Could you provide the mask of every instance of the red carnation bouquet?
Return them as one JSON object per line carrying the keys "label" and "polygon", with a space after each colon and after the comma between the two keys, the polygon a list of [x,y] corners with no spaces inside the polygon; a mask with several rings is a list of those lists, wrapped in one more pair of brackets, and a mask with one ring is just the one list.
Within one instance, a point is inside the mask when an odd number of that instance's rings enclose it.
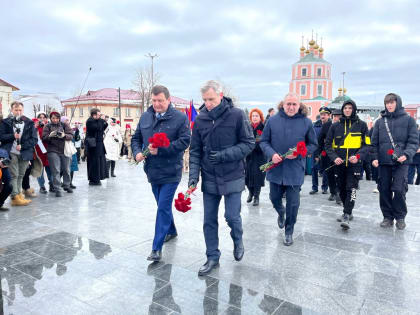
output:
{"label": "red carnation bouquet", "polygon": [[[290,149],[285,153],[279,156],[282,158],[282,162],[285,158],[285,157],[291,154],[296,157],[299,156],[306,157],[307,153],[307,150],[306,145],[304,141],[301,141],[297,143],[296,147]],[[267,163],[260,166],[260,170],[264,172],[266,172],[278,166],[281,162],[279,163],[275,163],[271,161]]]}
{"label": "red carnation bouquet", "polygon": [[[170,143],[170,142],[166,134],[167,133],[155,133],[153,136],[148,139],[149,144],[151,144],[153,148],[165,148],[169,147]],[[150,151],[148,147],[142,152],[142,153],[145,158],[150,154]],[[135,164],[136,164],[140,163],[136,161]]]}
{"label": "red carnation bouquet", "polygon": [[190,197],[192,193],[196,190],[196,186],[190,186],[188,190],[187,190],[185,194],[181,192],[179,194],[178,192],[178,197],[175,201],[175,208],[179,211],[184,213],[189,211],[190,209],[191,211],[191,199]]}
{"label": "red carnation bouquet", "polygon": [[323,157],[326,157],[327,155],[326,151],[323,150],[321,153],[322,158]]}

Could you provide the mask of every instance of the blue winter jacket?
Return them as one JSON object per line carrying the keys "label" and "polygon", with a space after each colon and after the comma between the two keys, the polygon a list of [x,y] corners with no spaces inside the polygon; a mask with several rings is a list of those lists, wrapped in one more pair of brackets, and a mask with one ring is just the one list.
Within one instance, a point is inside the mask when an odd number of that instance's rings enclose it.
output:
{"label": "blue winter jacket", "polygon": [[[260,146],[270,161],[274,153],[282,154],[286,153],[289,149],[295,147],[299,141],[305,141],[308,152],[308,154],[312,154],[317,148],[317,138],[311,120],[306,117],[302,108],[292,117],[287,116],[283,109],[282,109],[268,121],[264,129],[260,143]],[[268,171],[267,176],[267,180],[280,185],[293,186],[298,186],[302,185],[304,181],[305,165],[305,159],[300,156],[295,159],[286,159],[278,166]]]}
{"label": "blue winter jacket", "polygon": [[166,133],[171,145],[167,148],[159,148],[157,155],[150,155],[145,159],[144,170],[146,172],[149,182],[153,184],[163,184],[180,182],[182,176],[183,158],[184,151],[189,147],[191,135],[188,118],[185,114],[177,110],[170,104],[167,111],[162,117],[158,119],[152,105],[148,109],[141,117],[131,143],[132,151],[134,157],[148,147],[149,143],[148,139],[156,133]]}

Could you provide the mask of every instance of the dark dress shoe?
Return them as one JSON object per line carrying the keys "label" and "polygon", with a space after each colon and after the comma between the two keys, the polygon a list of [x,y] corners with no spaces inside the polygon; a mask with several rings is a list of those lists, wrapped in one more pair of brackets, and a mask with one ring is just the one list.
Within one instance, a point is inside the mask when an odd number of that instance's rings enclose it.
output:
{"label": "dark dress shoe", "polygon": [[254,199],[253,206],[258,206],[259,204],[259,197],[255,197]]}
{"label": "dark dress shoe", "polygon": [[323,194],[328,194],[328,191],[327,190],[323,190],[322,193]]}
{"label": "dark dress shoe", "polygon": [[117,176],[113,173],[112,172],[111,177],[115,177]]}
{"label": "dark dress shoe", "polygon": [[207,260],[207,262],[200,268],[198,272],[198,276],[204,276],[208,274],[215,268],[218,266],[219,266],[219,262],[214,260]]}
{"label": "dark dress shoe", "polygon": [[401,230],[405,229],[406,225],[405,220],[403,219],[399,219],[397,220],[396,221],[396,225],[397,229]]}
{"label": "dark dress shoe", "polygon": [[69,186],[68,188],[64,188],[64,192],[65,191],[68,193],[73,193],[73,191]]}
{"label": "dark dress shoe", "polygon": [[383,218],[385,219],[380,223],[380,227],[386,228],[391,227],[392,227],[394,223],[393,220],[387,218]]}
{"label": "dark dress shoe", "polygon": [[311,195],[313,195],[318,193],[318,191],[315,191],[313,190],[308,193]]}
{"label": "dark dress shoe", "polygon": [[285,238],[283,242],[285,246],[289,246],[293,244],[293,238],[292,234],[287,234],[286,233]]}
{"label": "dark dress shoe", "polygon": [[90,181],[89,184],[89,185],[94,186],[100,186],[101,184],[100,180],[99,182]]}
{"label": "dark dress shoe", "polygon": [[177,234],[167,234],[165,237],[164,242],[167,242],[177,237]]}
{"label": "dark dress shoe", "polygon": [[285,225],[285,214],[283,210],[280,215],[279,213],[278,216],[278,225],[280,229],[283,229]]}
{"label": "dark dress shoe", "polygon": [[244,248],[242,240],[239,245],[234,245],[234,249],[233,254],[236,261],[241,261],[244,255]]}
{"label": "dark dress shoe", "polygon": [[334,201],[335,199],[335,195],[334,194],[330,194],[329,198],[327,199],[330,201]]}
{"label": "dark dress shoe", "polygon": [[147,260],[152,261],[153,261],[157,262],[161,260],[162,254],[161,250],[152,250],[151,254],[147,257]]}
{"label": "dark dress shoe", "polygon": [[70,188],[75,189],[76,189],[76,186],[71,183],[70,186]]}
{"label": "dark dress shoe", "polygon": [[248,203],[250,203],[252,201],[253,197],[252,193],[249,193],[248,197],[246,201]]}

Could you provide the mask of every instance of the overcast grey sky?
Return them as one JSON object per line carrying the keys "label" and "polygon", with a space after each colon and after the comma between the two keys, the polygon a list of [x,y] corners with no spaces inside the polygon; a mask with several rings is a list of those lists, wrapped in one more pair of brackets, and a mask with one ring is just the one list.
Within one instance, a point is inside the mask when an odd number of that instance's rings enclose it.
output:
{"label": "overcast grey sky", "polygon": [[420,62],[420,10],[417,1],[404,0],[394,1],[197,1],[155,1],[123,0],[23,1],[8,1],[1,6],[0,21],[0,78],[18,86],[24,92],[54,92],[64,98],[70,96],[80,87],[89,67],[94,67],[85,88],[93,90],[108,87],[132,88],[136,68],[150,66],[150,60],[143,55],[149,52],[160,55],[155,62],[155,70],[161,74],[161,83],[168,86],[172,94],[184,98],[200,101],[199,87],[205,80],[217,78],[227,84],[243,106],[262,104],[268,106],[276,104],[288,90],[292,64],[298,60],[302,34],[310,36],[312,28],[324,39],[325,59],[333,65],[334,96],[339,86],[340,73],[345,71],[348,94],[360,104],[381,102],[386,93],[393,91],[401,95],[405,103],[420,103],[418,75]]}

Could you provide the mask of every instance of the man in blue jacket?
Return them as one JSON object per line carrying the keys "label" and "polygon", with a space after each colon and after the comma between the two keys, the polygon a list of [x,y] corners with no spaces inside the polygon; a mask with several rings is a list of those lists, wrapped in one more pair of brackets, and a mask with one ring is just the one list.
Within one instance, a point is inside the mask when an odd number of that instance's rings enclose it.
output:
{"label": "man in blue jacket", "polygon": [[245,187],[245,171],[244,158],[254,149],[255,141],[250,124],[245,114],[241,109],[234,107],[232,100],[223,96],[221,85],[215,81],[208,81],[201,89],[204,104],[200,109],[200,113],[196,118],[193,130],[190,151],[190,165],[189,186],[197,184],[201,170],[204,211],[204,221],[203,228],[206,245],[207,262],[200,268],[198,273],[200,276],[208,274],[218,265],[220,256],[218,233],[218,208],[223,195],[225,203],[225,218],[230,228],[234,246],[233,254],[236,261],[240,261],[244,254],[244,248],[242,240],[242,222],[240,214],[241,208],[241,194]]}
{"label": "man in blue jacket", "polygon": [[412,160],[419,147],[419,139],[415,120],[407,114],[402,106],[402,100],[397,94],[391,93],[386,95],[384,101],[385,109],[381,113],[381,118],[377,120],[374,126],[372,137],[373,167],[379,167],[378,187],[380,195],[380,207],[384,218],[380,226],[385,228],[393,226],[395,219],[397,228],[401,230],[406,227],[405,218],[407,212],[407,208],[405,195],[408,189],[407,182],[408,165]]}
{"label": "man in blue jacket", "polygon": [[[317,148],[317,138],[311,120],[306,117],[308,112],[306,106],[300,102],[300,96],[290,92],[279,105],[279,111],[267,123],[264,129],[260,143],[261,148],[267,156],[275,163],[280,163],[278,166],[268,171],[267,179],[270,183],[270,198],[274,207],[278,214],[278,225],[281,230],[285,226],[285,238],[284,243],[287,247],[293,244],[293,233],[300,203],[300,194],[301,186],[304,182],[305,164],[305,158],[291,154],[287,156],[283,159],[280,155],[285,154],[291,148],[296,147],[298,142],[303,141],[306,143],[308,154],[312,154]],[[286,212],[283,207],[282,199],[286,193]],[[284,219],[285,211],[286,213],[286,220]]]}
{"label": "man in blue jacket", "polygon": [[[155,234],[153,242],[152,252],[147,259],[153,261],[159,261],[162,256],[162,249],[163,243],[177,237],[177,231],[174,222],[172,211],[172,204],[175,192],[182,177],[183,155],[185,150],[189,146],[191,134],[190,135],[189,122],[187,116],[174,108],[170,101],[170,97],[169,90],[163,86],[158,85],[153,87],[152,92],[152,105],[148,109],[141,117],[131,143],[133,155],[138,163],[145,160],[144,169],[146,173],[158,206],[155,227]],[[170,146],[166,148],[153,148],[147,140],[156,133],[165,133],[170,141]],[[151,153],[147,157],[143,156],[142,151],[148,147]]]}

